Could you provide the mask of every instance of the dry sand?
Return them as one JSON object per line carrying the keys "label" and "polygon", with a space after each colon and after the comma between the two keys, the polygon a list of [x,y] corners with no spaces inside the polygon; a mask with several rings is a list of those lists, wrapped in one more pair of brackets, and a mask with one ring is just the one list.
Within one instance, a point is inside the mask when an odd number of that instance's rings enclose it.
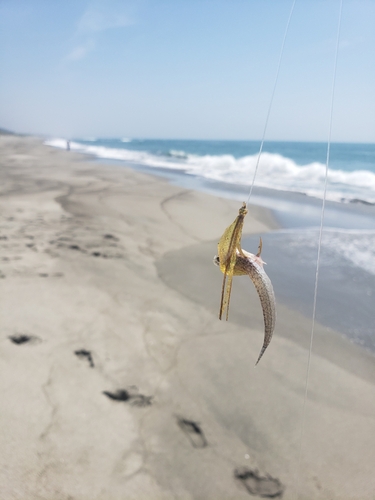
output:
{"label": "dry sand", "polygon": [[[258,367],[254,367],[262,342],[262,319],[259,302],[249,283],[235,279],[229,323],[217,319],[222,275],[212,262],[219,236],[237,215],[238,203],[172,186],[160,178],[144,175],[127,168],[101,165],[79,155],[46,147],[34,138],[0,136],[1,215],[1,336],[0,340],[1,390],[1,500],[239,499],[273,497],[283,490],[283,499],[375,499],[375,358],[317,323],[301,452],[301,422],[311,321],[279,304],[276,334]],[[245,232],[264,232],[276,226],[269,212],[254,206],[246,219]]]}

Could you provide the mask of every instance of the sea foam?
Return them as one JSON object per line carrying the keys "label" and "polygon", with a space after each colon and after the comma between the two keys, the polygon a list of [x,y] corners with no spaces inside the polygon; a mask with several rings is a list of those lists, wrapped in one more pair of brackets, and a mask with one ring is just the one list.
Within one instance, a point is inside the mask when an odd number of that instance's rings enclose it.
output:
{"label": "sea foam", "polygon": [[[194,175],[216,181],[245,186],[250,186],[253,178],[258,158],[257,154],[235,158],[232,154],[216,155],[203,155],[189,154],[180,150],[170,150],[158,155],[144,151],[122,148],[107,147],[102,145],[86,144],[74,141],[69,144],[71,149],[84,153],[91,154],[104,159],[121,160],[129,163],[145,165],[156,168],[180,170],[187,174]],[[260,158],[255,185],[268,188],[302,193],[319,198],[323,197],[326,166],[319,162],[314,162],[304,165],[299,165],[291,159],[275,153],[263,152]],[[375,173],[367,170],[346,171],[330,168],[328,172],[327,199],[334,201],[343,201],[358,200],[370,203],[375,203]],[[45,144],[66,149],[66,140],[60,139],[50,139]],[[124,137],[121,142],[130,141]]]}
{"label": "sea foam", "polygon": [[[325,265],[334,264],[338,258],[344,258],[351,262],[351,264],[360,268],[371,274],[375,275],[375,232],[366,230],[354,230],[331,228],[324,228],[321,245],[322,253],[322,260]],[[279,234],[291,235],[287,245],[295,252],[299,260],[310,259],[311,255],[307,250],[317,251],[319,235],[319,229],[306,228],[308,229],[288,230],[280,230]]]}

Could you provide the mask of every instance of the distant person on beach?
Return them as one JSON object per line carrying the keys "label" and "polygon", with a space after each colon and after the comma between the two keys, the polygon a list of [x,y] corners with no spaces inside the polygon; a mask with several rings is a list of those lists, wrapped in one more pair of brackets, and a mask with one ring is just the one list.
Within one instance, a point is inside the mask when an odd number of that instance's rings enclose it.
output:
{"label": "distant person on beach", "polygon": [[67,151],[70,151],[70,142],[68,139],[67,142],[66,147]]}

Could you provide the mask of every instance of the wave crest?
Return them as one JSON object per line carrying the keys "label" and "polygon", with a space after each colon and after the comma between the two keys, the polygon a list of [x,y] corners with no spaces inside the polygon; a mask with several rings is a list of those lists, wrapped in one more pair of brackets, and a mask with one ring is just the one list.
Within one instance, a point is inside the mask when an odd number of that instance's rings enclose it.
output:
{"label": "wave crest", "polygon": [[[250,186],[254,175],[258,154],[236,158],[232,155],[196,155],[177,150],[169,150],[166,154],[156,155],[144,151],[121,148],[113,148],[97,145],[89,145],[71,141],[70,146],[73,150],[94,155],[98,158],[120,160],[135,164],[140,164],[156,168],[180,170],[186,173],[221,182],[246,186]],[[303,165],[299,165],[291,159],[278,154],[263,152],[260,158],[256,181],[256,186],[288,191],[299,192],[319,198],[323,196],[325,177],[325,165],[318,162]],[[365,170],[346,172],[342,170],[329,169],[328,176],[327,199],[335,201],[345,201],[358,200],[370,203],[375,203],[375,173]],[[55,147],[66,148],[66,139],[52,139],[44,143]]]}

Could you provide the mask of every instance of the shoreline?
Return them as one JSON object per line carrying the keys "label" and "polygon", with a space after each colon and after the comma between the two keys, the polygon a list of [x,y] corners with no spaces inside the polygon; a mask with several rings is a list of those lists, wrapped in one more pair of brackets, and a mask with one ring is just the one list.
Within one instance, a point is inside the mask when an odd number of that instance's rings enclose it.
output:
{"label": "shoreline", "polygon": [[[258,206],[271,210],[275,215],[279,227],[284,229],[320,226],[322,199],[298,192],[264,188],[255,185],[249,206]],[[137,164],[132,164],[119,160],[106,160],[84,153],[79,153],[90,157],[98,164],[125,167],[144,173],[167,179],[174,185],[216,196],[241,202],[247,199],[249,188],[238,185],[211,180],[185,173],[181,170],[165,169]],[[325,226],[347,229],[359,228],[364,229],[375,229],[375,205],[367,202],[355,201],[342,202],[326,200],[325,219]]]}
{"label": "shoreline", "polygon": [[[277,296],[284,306],[294,308],[298,301],[298,312],[302,313],[307,320],[311,319],[311,305],[313,301],[312,293],[314,285],[312,281],[315,270],[316,249],[312,252],[310,246],[298,248],[302,253],[311,255],[309,261],[305,256],[303,266],[293,255],[289,255],[289,260],[272,248],[281,242],[283,246],[295,245],[286,232],[283,238],[283,230],[295,231],[296,238],[301,239],[301,231],[317,229],[320,223],[322,200],[299,193],[262,188],[255,186],[249,206],[250,214],[256,215],[262,207],[266,209],[268,227],[272,230],[280,230],[278,234],[265,238],[264,251],[272,256],[265,256],[265,261],[278,262],[283,258],[281,267],[282,279],[277,279]],[[372,312],[371,297],[375,295],[372,276],[345,259],[336,258],[331,260],[333,267],[321,262],[321,266],[325,270],[321,273],[321,278],[328,274],[329,278],[325,280],[324,288],[330,288],[330,280],[336,281],[341,279],[337,293],[334,286],[329,292],[329,296],[342,295],[336,300],[336,311],[334,315],[324,301],[321,302],[317,318],[322,325],[336,331],[367,351],[372,356],[375,352],[375,342],[372,331]],[[249,188],[201,178],[176,170],[158,168],[141,165],[130,165],[133,170],[165,178],[173,185],[241,202],[247,198]],[[335,202],[327,200],[325,204],[324,233],[335,230],[375,230],[375,207],[370,204],[352,204]],[[361,294],[363,301],[369,302],[363,310],[354,312],[349,320],[345,320],[346,304],[351,304],[353,292],[347,285],[353,278],[357,281],[357,295]],[[292,274],[294,288],[303,290],[303,294],[284,293],[285,288],[282,283],[289,282]],[[245,221],[244,236],[245,247],[250,244],[255,248],[253,239],[245,237],[248,226]],[[127,167],[125,161],[113,160],[112,164],[121,167]],[[279,273],[276,265],[266,267],[277,277]],[[105,166],[105,160],[95,157],[91,157],[97,163]],[[350,270],[347,279],[340,278]],[[283,239],[288,239],[289,243],[285,245]],[[322,248],[323,257],[327,254]],[[356,322],[361,326],[356,328]],[[341,293],[346,289],[346,294]]]}
{"label": "shoreline", "polygon": [[[301,464],[298,460],[310,322],[302,315],[281,305],[275,335],[259,365],[253,368],[263,339],[261,306],[250,285],[234,284],[229,323],[217,321],[222,276],[211,262],[218,239],[237,214],[239,203],[168,183],[165,179],[110,165],[105,167],[80,155],[43,146],[37,138],[1,137],[1,240],[2,266],[1,315],[3,319],[0,355],[2,374],[0,389],[4,403],[2,450],[0,487],[5,497],[50,500],[70,496],[78,500],[130,498],[170,499],[175,498],[249,498],[249,482],[237,472],[241,467],[253,472],[257,486],[268,476],[269,488],[281,483],[285,499],[294,498],[299,486],[301,499],[371,499],[375,488],[372,466],[375,460],[375,394],[374,357],[318,324],[312,359]],[[264,233],[278,226],[270,212],[258,206],[247,215],[245,233]],[[297,486],[296,471],[301,475]]]}
{"label": "shoreline", "polygon": [[[320,224],[322,200],[299,193],[255,187],[249,206],[249,212],[255,214],[264,207],[268,212],[268,228],[279,233],[264,238],[264,252],[268,252],[271,262],[278,262],[283,259],[281,267],[282,279],[278,280],[277,295],[285,306],[293,308],[297,300],[299,304],[298,311],[304,315],[307,319],[311,319],[311,305],[313,301],[312,291],[314,287],[313,281],[307,286],[307,276],[311,280],[316,270],[316,248],[314,252],[307,246],[297,249],[305,255],[309,254],[310,258],[304,257],[302,266],[294,256],[289,254],[289,260],[273,248],[281,242],[285,247],[296,244],[288,236],[294,234],[299,240],[306,230],[317,231]],[[375,295],[372,276],[362,269],[344,258],[327,259],[327,250],[322,247],[323,260],[320,267],[324,268],[321,278],[328,274],[329,278],[325,280],[324,288],[329,288],[331,281],[341,279],[338,291],[333,286],[329,293],[333,298],[337,293],[342,295],[336,305],[340,312],[333,315],[323,300],[318,311],[318,318],[324,326],[340,333],[358,346],[362,347],[372,356],[375,352],[375,342],[372,330],[372,312],[371,297]],[[326,200],[323,230],[325,234],[334,231],[358,231],[375,230],[375,208],[370,204],[354,205]],[[247,198],[247,188],[200,178],[176,171],[165,169],[147,167],[142,165],[132,165],[133,170],[162,177],[175,185],[215,196],[219,196],[240,202]],[[370,301],[366,306],[366,311],[356,312],[349,320],[350,328],[344,319],[340,322],[340,315],[345,318],[345,304],[350,304],[352,300],[352,290],[347,285],[352,279],[356,279],[357,294],[361,294],[363,301]],[[297,293],[291,297],[290,293],[285,294],[282,282],[287,283],[290,279],[288,273],[293,275],[293,287],[304,290],[300,297]],[[244,244],[256,248],[254,238],[246,238],[247,224],[244,225]],[[266,267],[277,276],[279,273],[276,265]],[[113,164],[123,167],[126,163],[118,160]],[[104,165],[104,160],[96,158],[96,162]],[[355,325],[357,321],[362,326],[358,329]],[[283,239],[291,240],[285,246]],[[346,295],[340,292],[346,288]],[[282,230],[286,230],[284,238]],[[346,273],[347,279],[342,278]]]}
{"label": "shoreline", "polygon": [[[235,199],[243,200],[243,195],[247,198],[250,186],[226,182],[224,177],[221,181],[203,173],[196,175],[194,171],[196,166],[193,160],[193,171],[188,163],[169,163],[169,158],[182,159],[185,155],[194,154],[202,155],[200,160],[205,161],[205,155],[216,155],[212,147],[221,154],[227,154],[231,156],[236,153],[227,149],[217,149],[217,141],[140,140],[136,139],[127,141],[126,151],[131,155],[121,157],[122,142],[115,139],[108,139],[78,142],[73,142],[75,151],[90,155],[95,155],[96,161],[130,166],[139,171],[163,176],[183,186],[219,195],[229,196]],[[279,199],[283,205],[286,200],[290,203],[293,199],[296,204],[305,197],[314,205],[314,201],[321,205],[321,198],[312,193],[308,194],[309,186],[305,185],[306,191],[291,190],[287,192],[286,188],[272,189],[268,187],[259,187],[257,181],[254,188],[259,191],[255,204],[269,203],[271,197],[275,203]],[[366,207],[370,210],[367,215],[373,216],[375,212],[375,203],[365,198],[361,199],[359,192],[351,195],[345,195],[345,189],[341,194],[341,198],[330,202],[330,198],[335,192],[335,181],[328,188],[327,194],[328,204],[332,202],[332,207],[343,205],[359,207],[359,213],[366,214]],[[291,161],[304,164],[313,164],[317,162],[324,168],[326,157],[326,151],[320,160],[313,156],[304,159],[300,158],[301,151],[290,149],[291,145],[307,144],[303,142],[277,142],[269,141],[268,145],[271,149],[263,152],[266,154],[280,154],[279,148],[274,149],[275,144],[285,145],[282,154],[286,154],[285,161]],[[246,141],[246,148],[242,150],[242,156],[234,156],[233,159],[240,159],[258,152],[259,147],[255,141]],[[51,139],[44,143],[60,148],[64,147],[64,139]],[[366,162],[362,165],[357,152],[351,160],[358,162],[366,172]],[[206,148],[197,145],[195,150],[190,148],[189,143],[195,144],[201,142],[206,144]],[[338,161],[342,161],[331,154],[330,164],[334,165]],[[350,172],[354,174],[357,170],[348,170],[343,166],[342,174]],[[149,149],[143,150],[143,142],[149,143]],[[222,144],[230,144],[234,141],[218,141]],[[322,155],[322,150],[316,150],[315,155]],[[370,164],[368,174],[372,175],[372,168]],[[107,149],[108,159],[103,150]],[[333,174],[337,169],[329,169]],[[369,150],[362,153],[368,156]],[[339,147],[339,142],[332,144]],[[353,178],[352,187],[356,185]],[[153,162],[148,164],[152,156]],[[286,210],[284,205],[280,210]],[[184,145],[188,148],[184,152]],[[350,145],[341,144],[341,147]],[[319,143],[324,148],[324,143]],[[368,147],[374,146],[367,143]],[[236,141],[240,144],[244,141]],[[312,143],[317,147],[318,143]]]}

